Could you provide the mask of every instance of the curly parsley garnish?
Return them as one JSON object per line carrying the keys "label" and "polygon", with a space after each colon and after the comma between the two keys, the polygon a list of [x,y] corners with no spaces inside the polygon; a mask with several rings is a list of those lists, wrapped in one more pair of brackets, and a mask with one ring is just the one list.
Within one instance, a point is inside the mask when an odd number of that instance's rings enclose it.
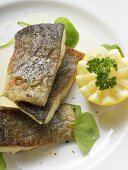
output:
{"label": "curly parsley garnish", "polygon": [[93,59],[88,61],[87,64],[88,65],[87,70],[91,73],[95,73],[97,75],[96,79],[96,83],[95,83],[98,88],[99,86],[99,90],[105,90],[111,88],[112,88],[117,85],[117,80],[116,76],[115,76],[111,78],[109,78],[109,76],[111,72],[111,68],[113,68],[117,71],[118,70],[118,66],[115,59],[112,59],[108,57],[106,58],[101,58],[103,59],[95,58]]}

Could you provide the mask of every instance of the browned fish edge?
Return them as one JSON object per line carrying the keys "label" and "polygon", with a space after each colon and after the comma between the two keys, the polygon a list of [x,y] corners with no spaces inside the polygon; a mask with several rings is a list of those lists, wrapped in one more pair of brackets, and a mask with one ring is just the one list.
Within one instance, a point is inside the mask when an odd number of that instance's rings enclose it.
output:
{"label": "browned fish edge", "polygon": [[43,145],[54,143],[58,143],[67,141],[75,139],[74,138],[74,130],[75,114],[72,106],[68,104],[62,104],[56,112],[56,113],[51,121],[46,125],[41,125],[36,122],[28,116],[23,113],[23,112],[16,108],[14,108],[0,107],[0,152],[14,152],[14,153],[21,150],[25,150],[37,147]]}
{"label": "browned fish edge", "polygon": [[75,79],[77,68],[78,61],[82,59],[83,58],[85,54],[76,50],[71,48],[67,48],[66,51],[65,55],[63,59],[61,67],[59,69],[55,80],[50,94],[47,102],[45,106],[43,107],[36,106],[29,103],[20,101],[16,102],[17,106],[25,113],[40,124],[47,124],[51,119],[57,109],[67,95]]}
{"label": "browned fish edge", "polygon": [[[46,104],[49,95],[56,75],[57,71],[61,64],[64,55],[65,49],[65,32],[63,24],[39,24],[35,25],[32,25],[22,29],[16,33],[15,38],[15,47],[14,52],[9,64],[7,74],[6,84],[3,95],[13,101],[25,101],[36,105],[43,106]],[[45,62],[45,68],[40,64]]]}

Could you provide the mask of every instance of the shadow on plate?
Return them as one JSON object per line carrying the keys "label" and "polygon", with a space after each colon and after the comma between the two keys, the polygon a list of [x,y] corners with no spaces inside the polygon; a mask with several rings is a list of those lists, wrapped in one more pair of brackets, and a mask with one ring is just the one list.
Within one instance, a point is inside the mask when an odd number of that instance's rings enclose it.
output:
{"label": "shadow on plate", "polygon": [[107,130],[112,129],[117,130],[124,127],[127,124],[128,120],[128,99],[123,102],[114,106],[100,106],[93,104],[89,102],[88,101],[88,105],[89,107],[91,112],[93,113],[97,120],[99,124],[99,126],[100,126],[105,130]]}
{"label": "shadow on plate", "polygon": [[[60,156],[60,152],[61,148],[65,147],[67,144],[67,148],[75,142],[71,141],[68,143],[56,144],[52,144],[38,147],[31,150],[25,151],[21,151],[15,154],[10,154],[6,153],[4,156],[7,163],[7,170],[22,170],[21,166],[22,167],[30,166],[30,164],[34,164],[34,163],[39,165],[42,166],[42,164],[46,163],[47,159],[50,162],[55,159],[59,156]],[[70,150],[68,152],[72,154]]]}

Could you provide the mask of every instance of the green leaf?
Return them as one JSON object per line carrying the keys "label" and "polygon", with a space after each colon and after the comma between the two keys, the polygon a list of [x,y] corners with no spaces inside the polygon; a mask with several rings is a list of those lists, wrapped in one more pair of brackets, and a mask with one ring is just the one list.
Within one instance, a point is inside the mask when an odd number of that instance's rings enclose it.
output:
{"label": "green leaf", "polygon": [[81,115],[81,109],[80,105],[72,105],[73,106],[73,110],[74,110],[76,118],[80,113]]}
{"label": "green leaf", "polygon": [[15,42],[14,38],[5,43],[0,44],[0,48],[4,48],[9,46],[13,44]]}
{"label": "green leaf", "polygon": [[81,150],[86,154],[87,154],[99,136],[99,132],[98,127],[94,118],[93,115],[87,112],[83,113],[79,114],[79,115],[76,119],[74,130],[74,135],[78,145]]}
{"label": "green leaf", "polygon": [[4,159],[2,153],[0,153],[0,170],[5,170],[6,168],[6,164]]}
{"label": "green leaf", "polygon": [[26,27],[31,25],[27,23],[22,21],[19,21],[16,23],[22,26],[26,26]]}
{"label": "green leaf", "polygon": [[87,70],[91,73],[95,73],[97,75],[96,78],[95,84],[98,88],[99,86],[99,90],[105,90],[110,88],[114,88],[112,87],[116,86],[117,82],[117,78],[115,76],[110,78],[109,77],[109,76],[111,72],[111,68],[113,68],[117,71],[118,70],[118,66],[115,59],[112,59],[108,57],[104,58],[100,58],[102,59],[96,58],[94,58],[90,60],[87,63],[87,67],[88,65]]}
{"label": "green leaf", "polygon": [[65,25],[66,35],[66,43],[65,43],[67,47],[70,47],[74,48],[78,43],[79,39],[79,34],[76,28],[75,27],[68,18],[62,17],[58,17],[55,21],[54,23],[61,23]]}
{"label": "green leaf", "polygon": [[106,44],[101,45],[109,51],[113,49],[117,49],[122,57],[124,57],[124,55],[121,49],[118,45],[114,44],[112,45]]}

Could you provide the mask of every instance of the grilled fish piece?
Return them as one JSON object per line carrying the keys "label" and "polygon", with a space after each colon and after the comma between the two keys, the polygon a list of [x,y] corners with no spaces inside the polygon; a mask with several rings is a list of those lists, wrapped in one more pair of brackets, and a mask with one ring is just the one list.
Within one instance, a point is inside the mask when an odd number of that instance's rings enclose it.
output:
{"label": "grilled fish piece", "polygon": [[67,104],[62,104],[59,108],[53,118],[49,123],[45,125],[41,125],[36,122],[28,116],[18,109],[16,108],[0,107],[0,152],[10,152],[14,153],[23,150],[28,150],[33,148],[38,147],[41,145],[45,145],[47,144],[63,142],[68,140],[72,140],[74,137],[73,129],[75,120],[75,114],[73,109],[71,105]]}
{"label": "grilled fish piece", "polygon": [[43,107],[36,106],[29,103],[20,101],[16,102],[17,106],[24,112],[34,119],[36,121],[41,124],[46,123],[46,124],[50,121],[54,114],[57,109],[62,101],[67,95],[75,79],[76,72],[77,68],[78,61],[83,58],[84,54],[73,49],[69,48],[67,48],[63,59],[62,64],[58,71],[56,78],[51,91],[47,102],[45,106]]}
{"label": "grilled fish piece", "polygon": [[43,106],[46,104],[47,100],[53,84],[57,71],[61,64],[65,51],[65,33],[63,24],[41,24],[29,26],[17,32],[15,36],[15,49],[12,57],[9,64],[7,72],[7,79],[5,88],[4,92],[4,96],[14,101],[25,101],[36,105]]}

